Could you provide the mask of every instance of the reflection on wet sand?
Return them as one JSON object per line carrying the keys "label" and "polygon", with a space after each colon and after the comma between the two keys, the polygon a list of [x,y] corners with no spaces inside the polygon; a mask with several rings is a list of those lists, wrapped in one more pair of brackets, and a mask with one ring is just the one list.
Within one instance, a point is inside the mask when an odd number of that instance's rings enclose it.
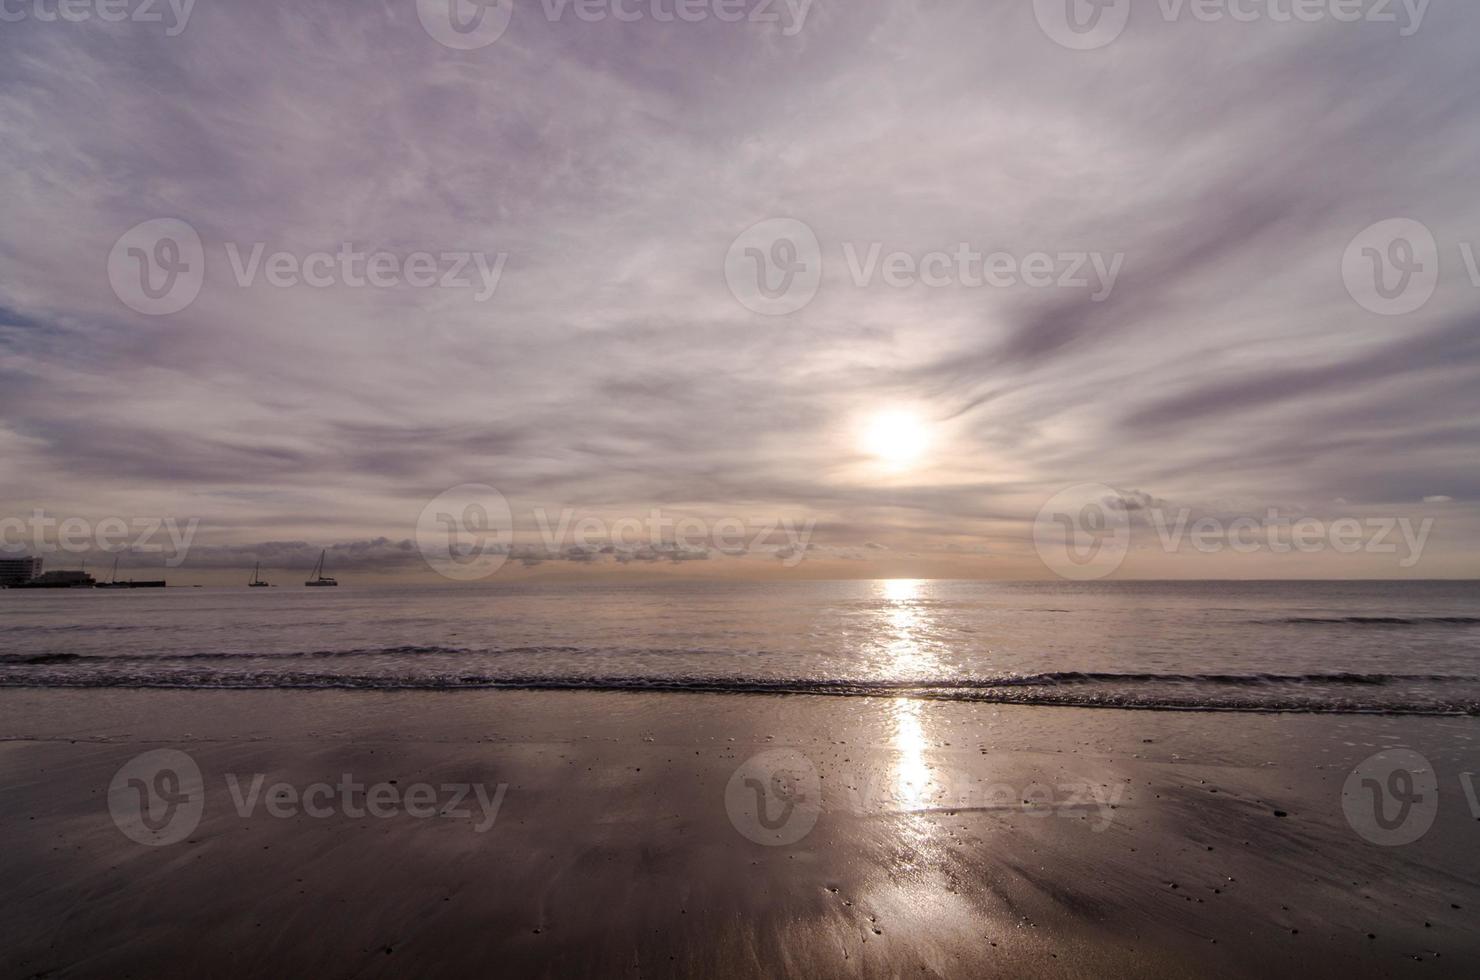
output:
{"label": "reflection on wet sand", "polygon": [[[921,639],[929,627],[929,614],[918,602],[929,584],[918,580],[884,580],[878,585],[884,605],[882,611],[888,636],[889,672],[898,679],[930,675],[940,664]],[[893,777],[894,797],[901,809],[914,810],[928,807],[938,788],[934,784],[925,757],[926,740],[922,725],[921,703],[908,699],[896,699],[891,706],[893,726],[893,747],[896,753]]]}
{"label": "reflection on wet sand", "polygon": [[[889,778],[889,799],[876,801],[893,813],[899,830],[899,846],[896,859],[897,871],[914,873],[922,879],[928,874],[928,853],[934,828],[924,812],[933,807],[940,790],[926,757],[927,741],[923,723],[922,706],[917,700],[895,698],[890,705],[892,763]],[[923,640],[931,627],[929,610],[919,601],[930,586],[918,580],[890,580],[879,583],[882,601],[883,631],[888,636],[889,674],[896,679],[929,676],[941,665]]]}

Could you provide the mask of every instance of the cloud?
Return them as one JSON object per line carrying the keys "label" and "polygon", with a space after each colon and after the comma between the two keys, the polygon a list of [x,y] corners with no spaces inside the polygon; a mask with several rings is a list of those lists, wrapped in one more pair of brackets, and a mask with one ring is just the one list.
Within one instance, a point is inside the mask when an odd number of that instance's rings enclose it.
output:
{"label": "cloud", "polygon": [[1165,506],[1166,502],[1155,497],[1147,492],[1139,490],[1121,490],[1105,498],[1104,502],[1110,509],[1128,512],[1135,512]]}
{"label": "cloud", "polygon": [[[399,562],[425,502],[463,482],[495,485],[523,515],[536,506],[634,514],[661,505],[713,519],[736,514],[814,518],[838,555],[1030,555],[1032,515],[1059,488],[1081,482],[1156,489],[1173,499],[1342,499],[1395,506],[1443,488],[1459,502],[1480,498],[1480,302],[1457,251],[1480,227],[1471,163],[1480,152],[1480,78],[1473,70],[1476,5],[1435,5],[1413,38],[1382,24],[1135,23],[1109,52],[1068,52],[1041,34],[1029,5],[820,3],[795,38],[743,24],[584,23],[519,16],[492,49],[454,53],[429,40],[408,7],[272,1],[200,11],[178,39],[141,25],[12,23],[0,83],[0,497],[11,510],[200,516],[203,539],[232,550],[275,539],[299,563],[308,538],[344,542],[343,562]],[[238,285],[225,249],[258,244],[299,257],[345,244],[391,252],[468,250],[508,256],[497,293],[481,304],[466,290]],[[1100,303],[1078,289],[856,286],[841,255],[843,243],[918,257],[934,251],[1094,252],[1124,256],[1115,290]],[[1368,314],[1347,296],[1338,270],[1345,245],[1370,223],[1402,214],[1429,223],[1443,249],[1439,290],[1422,310],[1397,319]],[[733,300],[721,264],[734,236],[765,217],[803,219],[823,244],[824,276],[815,301],[788,317],[758,317]],[[189,220],[207,248],[205,285],[190,308],[165,317],[137,315],[112,294],[104,259],[126,228],[161,215]],[[913,406],[938,429],[919,470],[887,472],[858,453],[855,421],[895,402]],[[681,563],[730,555],[654,550],[517,555],[520,563]],[[1154,505],[1149,492],[1129,491],[1128,511]]]}

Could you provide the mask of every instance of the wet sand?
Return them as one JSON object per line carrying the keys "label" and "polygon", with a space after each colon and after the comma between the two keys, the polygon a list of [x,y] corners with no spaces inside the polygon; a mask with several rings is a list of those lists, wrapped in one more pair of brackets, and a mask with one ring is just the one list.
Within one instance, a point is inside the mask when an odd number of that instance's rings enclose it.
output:
{"label": "wet sand", "polygon": [[[522,692],[4,691],[0,704],[0,974],[7,977],[392,976],[1262,976],[1466,976],[1480,953],[1480,830],[1460,777],[1474,769],[1480,720],[1124,711],[814,697]],[[1395,745],[1413,748],[1430,760],[1440,789],[1433,827],[1411,844],[1381,847],[1352,828],[1341,799],[1352,766]],[[181,750],[200,768],[199,822],[189,821],[191,784],[140,783],[187,801],[174,811],[127,809],[140,796],[114,775],[141,752]],[[125,834],[166,836],[185,828],[179,842],[147,847]],[[367,807],[379,783],[378,817]]]}

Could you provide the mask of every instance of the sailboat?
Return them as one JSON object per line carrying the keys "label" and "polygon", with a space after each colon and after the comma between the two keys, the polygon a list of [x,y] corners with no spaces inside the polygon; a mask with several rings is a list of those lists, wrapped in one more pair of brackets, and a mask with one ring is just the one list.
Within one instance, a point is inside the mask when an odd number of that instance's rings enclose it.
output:
{"label": "sailboat", "polygon": [[97,583],[94,588],[129,588],[129,583],[119,583],[117,580],[117,573],[119,561],[119,556],[115,554],[115,560],[110,581]]}
{"label": "sailboat", "polygon": [[324,569],[326,549],[318,561],[312,573],[314,577],[305,583],[305,587],[337,587],[338,583],[336,579],[324,576]]}
{"label": "sailboat", "polygon": [[120,556],[115,555],[115,560],[110,581],[106,583],[96,583],[96,588],[130,589],[145,588],[165,588],[167,583],[163,580],[149,580],[141,581],[135,580],[117,581],[117,573]]}
{"label": "sailboat", "polygon": [[255,565],[252,579],[249,583],[249,587],[270,587],[270,583],[260,579],[260,562]]}

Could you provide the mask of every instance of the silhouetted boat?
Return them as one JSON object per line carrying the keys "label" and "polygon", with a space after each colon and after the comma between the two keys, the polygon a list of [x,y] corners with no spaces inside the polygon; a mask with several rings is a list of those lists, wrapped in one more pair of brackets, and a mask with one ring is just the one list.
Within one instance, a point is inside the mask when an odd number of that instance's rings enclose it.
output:
{"label": "silhouetted boat", "polygon": [[324,576],[324,569],[326,550],[321,552],[321,556],[312,573],[314,577],[310,580],[305,582],[305,587],[337,587],[338,584],[336,579]]}
{"label": "silhouetted boat", "polygon": [[249,587],[270,587],[270,583],[260,579],[260,562],[254,568],[253,578],[249,583]]}
{"label": "silhouetted boat", "polygon": [[111,576],[109,581],[96,583],[95,588],[105,589],[124,588],[129,586],[125,583],[119,583],[116,578],[119,561],[119,556],[116,555]]}
{"label": "silhouetted boat", "polygon": [[146,588],[165,588],[167,583],[163,580],[150,580],[142,581],[134,580],[118,581],[116,577],[118,566],[119,556],[115,556],[115,561],[111,578],[109,582],[95,584],[95,588],[127,589]]}

